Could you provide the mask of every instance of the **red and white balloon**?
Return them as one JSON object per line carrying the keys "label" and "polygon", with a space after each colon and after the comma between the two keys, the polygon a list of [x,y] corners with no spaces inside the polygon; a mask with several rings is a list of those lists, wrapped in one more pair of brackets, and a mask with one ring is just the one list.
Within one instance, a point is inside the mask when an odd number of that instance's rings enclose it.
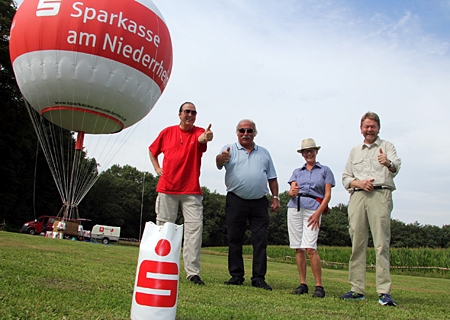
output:
{"label": "red and white balloon", "polygon": [[17,82],[24,97],[32,107],[50,121],[65,129],[90,133],[114,133],[133,125],[147,115],[160,97],[168,82],[172,68],[172,45],[169,31],[158,9],[150,0],[24,0],[17,11],[11,27],[10,40],[10,55]]}

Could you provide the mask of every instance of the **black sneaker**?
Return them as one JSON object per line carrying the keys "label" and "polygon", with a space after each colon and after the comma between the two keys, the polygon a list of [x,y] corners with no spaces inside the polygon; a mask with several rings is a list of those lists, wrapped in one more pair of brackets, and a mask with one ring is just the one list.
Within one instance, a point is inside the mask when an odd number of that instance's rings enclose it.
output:
{"label": "black sneaker", "polygon": [[189,279],[189,280],[195,284],[200,285],[205,285],[205,284],[202,280],[199,275],[195,275],[193,276]]}
{"label": "black sneaker", "polygon": [[266,283],[264,279],[260,278],[257,279],[252,281],[252,286],[259,288],[262,288],[266,290],[272,291],[272,287]]}
{"label": "black sneaker", "polygon": [[321,286],[316,286],[315,293],[314,291],[313,297],[324,298],[325,296],[325,292],[323,287]]}
{"label": "black sneaker", "polygon": [[225,285],[242,285],[245,279],[243,278],[237,277],[233,277],[229,279],[230,280],[224,282]]}
{"label": "black sneaker", "polygon": [[308,293],[308,288],[307,284],[301,284],[300,286],[295,289],[292,293],[295,294],[304,294]]}

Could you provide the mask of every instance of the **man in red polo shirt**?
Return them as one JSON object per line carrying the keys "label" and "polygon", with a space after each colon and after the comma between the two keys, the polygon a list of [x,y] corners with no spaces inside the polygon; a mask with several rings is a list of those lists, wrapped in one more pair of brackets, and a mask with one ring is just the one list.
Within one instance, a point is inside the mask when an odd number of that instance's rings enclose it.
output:
{"label": "man in red polo shirt", "polygon": [[[157,225],[162,225],[166,222],[175,223],[180,205],[184,219],[184,234],[183,257],[187,279],[198,285],[205,285],[199,275],[200,271],[200,257],[202,241],[203,219],[203,209],[202,202],[203,198],[199,181],[202,154],[207,150],[207,143],[213,139],[213,134],[210,124],[206,130],[202,128],[194,126],[197,113],[195,105],[190,102],[184,102],[179,109],[180,124],[168,127],[162,130],[156,139],[149,147],[149,153],[151,161],[156,172],[160,177],[156,190],[158,194],[155,206]],[[158,156],[164,153],[163,166],[159,165]]]}

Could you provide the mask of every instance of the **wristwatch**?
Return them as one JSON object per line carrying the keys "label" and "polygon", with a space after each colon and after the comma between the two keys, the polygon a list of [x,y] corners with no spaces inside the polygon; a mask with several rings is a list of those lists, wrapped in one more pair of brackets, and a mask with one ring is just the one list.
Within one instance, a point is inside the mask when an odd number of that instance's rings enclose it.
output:
{"label": "wristwatch", "polygon": [[280,200],[279,196],[273,196],[273,198]]}
{"label": "wristwatch", "polygon": [[390,169],[393,165],[392,161],[389,161],[389,164],[388,169]]}

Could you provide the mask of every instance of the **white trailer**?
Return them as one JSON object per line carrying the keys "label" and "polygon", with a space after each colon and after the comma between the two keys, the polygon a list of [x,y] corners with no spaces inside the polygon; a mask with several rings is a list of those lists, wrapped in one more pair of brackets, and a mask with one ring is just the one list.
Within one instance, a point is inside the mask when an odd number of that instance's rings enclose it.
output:
{"label": "white trailer", "polygon": [[119,227],[112,226],[98,225],[94,225],[91,231],[91,241],[94,240],[98,240],[102,242],[104,244],[108,244],[111,242],[118,242],[120,237],[120,232],[121,228]]}

